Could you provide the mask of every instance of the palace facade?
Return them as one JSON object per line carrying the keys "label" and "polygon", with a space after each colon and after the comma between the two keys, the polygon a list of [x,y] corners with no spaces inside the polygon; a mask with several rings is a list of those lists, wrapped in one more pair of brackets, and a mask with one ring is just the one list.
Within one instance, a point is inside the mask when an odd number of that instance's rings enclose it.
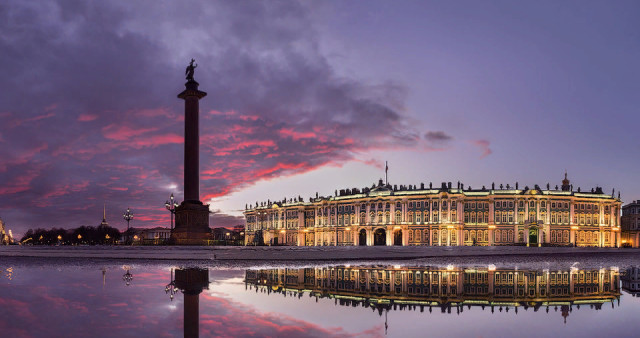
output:
{"label": "palace facade", "polygon": [[636,200],[631,203],[627,204],[622,207],[621,227],[622,239],[622,244],[627,245],[633,247],[640,247],[640,201]]}
{"label": "palace facade", "polygon": [[306,202],[301,198],[259,203],[245,209],[245,245],[287,245],[308,246],[383,245],[468,246],[472,245],[491,246],[505,245],[618,247],[620,243],[620,198],[606,194],[598,187],[588,192],[574,191],[566,175],[561,187],[542,189],[538,186],[524,188],[505,186],[477,189],[465,188],[463,184],[442,183],[440,188],[420,186],[392,186],[381,181],[369,188],[340,190],[330,197],[317,196]]}
{"label": "palace facade", "polygon": [[440,308],[442,312],[451,313],[452,307],[458,314],[466,307],[479,307],[499,310],[512,308],[517,313],[519,307],[525,309],[532,307],[536,311],[541,308],[561,308],[563,317],[567,316],[574,306],[587,305],[598,310],[605,304],[612,304],[620,298],[620,275],[617,268],[603,269],[577,269],[539,270],[497,268],[493,266],[475,268],[445,267],[422,267],[339,266],[335,267],[246,270],[245,285],[267,292],[285,293],[300,298],[305,292],[318,298],[329,298],[344,306],[365,306],[380,310],[411,309]]}

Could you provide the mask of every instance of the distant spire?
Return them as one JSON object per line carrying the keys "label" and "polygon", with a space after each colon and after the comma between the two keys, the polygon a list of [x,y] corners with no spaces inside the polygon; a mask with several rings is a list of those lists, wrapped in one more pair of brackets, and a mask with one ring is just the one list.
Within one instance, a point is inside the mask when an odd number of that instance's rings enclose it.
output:
{"label": "distant spire", "polygon": [[100,225],[103,226],[108,226],[108,223],[106,219],[106,203],[104,203],[103,206],[103,219]]}

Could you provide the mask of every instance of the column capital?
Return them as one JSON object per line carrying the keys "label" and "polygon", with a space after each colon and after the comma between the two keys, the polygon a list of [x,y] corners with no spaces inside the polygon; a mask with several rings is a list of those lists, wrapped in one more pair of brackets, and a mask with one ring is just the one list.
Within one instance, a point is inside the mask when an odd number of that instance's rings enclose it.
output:
{"label": "column capital", "polygon": [[186,99],[187,97],[194,96],[200,99],[206,96],[207,94],[208,93],[198,90],[199,83],[193,80],[191,80],[185,83],[185,87],[186,89],[177,96],[178,98],[182,99]]}

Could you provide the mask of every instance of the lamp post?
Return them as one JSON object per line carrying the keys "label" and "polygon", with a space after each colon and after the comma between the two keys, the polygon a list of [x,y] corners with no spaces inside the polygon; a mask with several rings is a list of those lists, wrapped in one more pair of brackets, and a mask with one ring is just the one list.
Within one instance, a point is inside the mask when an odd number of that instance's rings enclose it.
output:
{"label": "lamp post", "polygon": [[128,207],[126,211],[123,215],[123,218],[126,220],[127,224],[127,242],[129,241],[130,233],[130,228],[129,226],[130,222],[134,217],[134,216],[129,207]]}
{"label": "lamp post", "polygon": [[165,204],[166,209],[170,212],[171,225],[170,229],[173,230],[174,219],[175,211],[176,213],[175,209],[178,205],[179,204],[175,203],[174,197],[173,193],[172,193],[169,200],[166,201]]}

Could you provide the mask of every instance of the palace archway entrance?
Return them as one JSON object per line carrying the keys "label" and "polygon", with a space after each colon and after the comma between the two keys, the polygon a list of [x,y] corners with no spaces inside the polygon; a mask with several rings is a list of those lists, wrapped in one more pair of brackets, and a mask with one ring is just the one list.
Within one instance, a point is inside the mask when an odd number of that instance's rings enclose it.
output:
{"label": "palace archway entrance", "polygon": [[374,233],[374,245],[386,245],[386,231],[383,229],[376,229]]}
{"label": "palace archway entrance", "polygon": [[365,246],[367,245],[367,241],[366,237],[367,237],[366,231],[365,229],[361,229],[359,233],[359,239],[358,244],[361,246]]}
{"label": "palace archway entrance", "polygon": [[539,240],[538,242],[538,237],[539,231],[537,227],[533,226],[529,228],[529,246],[538,246]]}
{"label": "palace archway entrance", "polygon": [[394,238],[393,244],[396,245],[401,246],[402,244],[402,230],[398,229],[399,230],[395,230],[393,234],[394,234],[393,238]]}

